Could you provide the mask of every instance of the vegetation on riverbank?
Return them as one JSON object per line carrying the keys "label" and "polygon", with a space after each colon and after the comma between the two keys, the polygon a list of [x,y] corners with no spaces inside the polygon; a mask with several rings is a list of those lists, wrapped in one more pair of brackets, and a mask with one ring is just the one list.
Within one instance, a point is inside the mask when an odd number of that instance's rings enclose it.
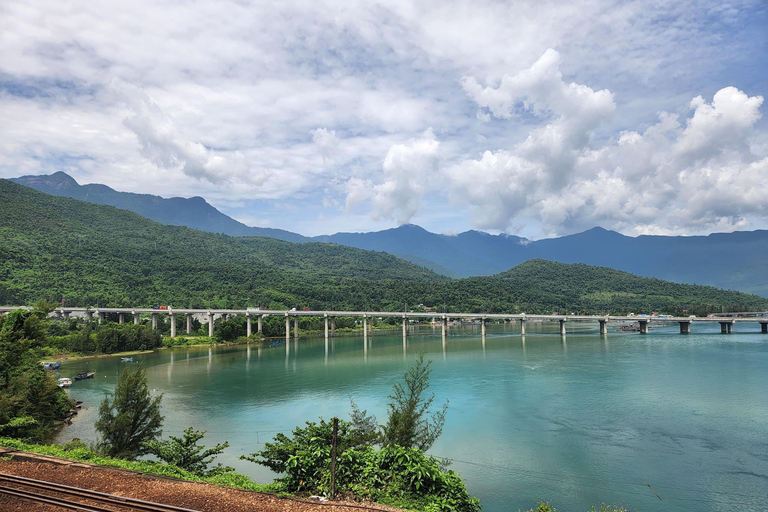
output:
{"label": "vegetation on riverbank", "polygon": [[765,298],[708,287],[670,283],[656,279],[643,278],[605,268],[531,260],[497,276],[451,280],[387,254],[321,243],[294,244],[266,238],[221,236],[181,227],[160,225],[127,211],[44,194],[0,179],[0,234],[5,242],[0,247],[0,304],[26,304],[42,298],[67,305],[116,306],[147,306],[166,303],[177,307],[220,308],[259,306],[272,309],[355,310],[401,311],[422,303],[441,311],[528,313],[575,312],[623,314],[631,311],[705,315],[710,312],[767,309],[768,302]]}
{"label": "vegetation on riverbank", "polygon": [[56,423],[64,418],[74,405],[49,371],[40,364],[41,348],[46,342],[46,335],[48,327],[45,310],[37,309],[33,311],[17,310],[0,317],[0,436],[13,436],[36,442],[46,441],[50,436]]}

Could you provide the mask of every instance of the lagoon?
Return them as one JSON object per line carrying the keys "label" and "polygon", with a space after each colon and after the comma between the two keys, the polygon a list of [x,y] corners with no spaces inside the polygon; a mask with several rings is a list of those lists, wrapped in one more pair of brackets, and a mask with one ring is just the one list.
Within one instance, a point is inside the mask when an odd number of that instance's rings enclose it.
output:
{"label": "lagoon", "polygon": [[63,377],[87,370],[97,370],[95,380],[75,382],[68,393],[85,404],[75,423],[59,432],[58,443],[77,437],[89,443],[97,440],[93,427],[101,399],[114,388],[118,372],[127,364],[140,364],[147,369],[150,389],[163,395],[164,435],[180,435],[188,425],[207,432],[204,443],[230,442],[230,446],[218,460],[264,483],[275,477],[268,469],[236,458],[259,449],[276,434],[319,417],[349,417],[350,397],[384,422],[388,393],[422,351],[433,361],[431,383],[436,406],[450,400],[445,430],[429,453],[454,460],[451,467],[460,473],[487,512],[503,512],[531,508],[540,500],[549,500],[561,511],[586,511],[594,503],[605,502],[643,511],[684,511],[767,510],[768,499],[768,338],[753,324],[738,324],[735,334],[720,335],[718,325],[695,325],[696,333],[680,336],[678,325],[656,327],[649,335],[611,331],[601,338],[595,325],[570,323],[568,336],[560,337],[557,324],[530,324],[524,340],[512,325],[491,324],[483,341],[477,325],[453,329],[444,344],[438,328],[418,327],[407,340],[394,333],[378,332],[364,341],[362,335],[337,336],[326,345],[322,337],[301,337],[287,347],[263,348],[241,346],[178,348],[134,356],[134,363],[124,363],[117,357],[72,361],[61,368]]}

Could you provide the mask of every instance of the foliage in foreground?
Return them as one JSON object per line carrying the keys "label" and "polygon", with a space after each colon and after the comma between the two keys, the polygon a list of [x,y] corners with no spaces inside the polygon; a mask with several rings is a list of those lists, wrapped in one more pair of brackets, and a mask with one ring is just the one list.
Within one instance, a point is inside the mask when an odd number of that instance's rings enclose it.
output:
{"label": "foliage in foreground", "polygon": [[205,431],[201,432],[190,427],[185,429],[183,437],[170,436],[170,440],[160,441],[155,440],[145,443],[150,453],[156,456],[162,461],[199,476],[213,476],[233,471],[232,467],[224,466],[220,463],[209,470],[209,466],[215,457],[220,454],[230,445],[226,442],[209,449],[196,443],[205,436]]}
{"label": "foliage in foreground", "polygon": [[[393,394],[389,396],[388,411],[388,421],[382,428],[383,444],[417,448],[423,451],[428,450],[440,435],[444,426],[448,405],[447,401],[440,411],[434,413],[429,418],[429,411],[434,399],[434,393],[428,397],[424,396],[429,386],[430,367],[431,361],[424,363],[424,355],[422,351],[415,365],[405,375],[402,383],[398,382],[393,385]],[[353,421],[356,409],[353,403]]]}
{"label": "foliage in foreground", "polygon": [[146,372],[138,367],[134,370],[126,367],[118,378],[113,398],[105,397],[99,409],[99,418],[94,427],[101,435],[102,439],[98,446],[100,451],[109,456],[120,458],[133,459],[150,451],[146,443],[154,440],[162,433],[161,429],[163,418],[160,414],[159,406],[162,396],[151,398],[147,384]]}
{"label": "foliage in foreground", "polygon": [[4,437],[0,437],[0,446],[22,451],[47,455],[105,466],[114,467],[145,473],[178,478],[186,480],[206,482],[259,492],[274,492],[279,489],[274,484],[262,485],[251,481],[247,476],[233,472],[228,472],[211,476],[199,476],[175,466],[147,460],[132,461],[108,457],[90,449],[82,441],[74,441],[65,445],[42,445],[25,443],[21,440]]}
{"label": "foliage in foreground", "polygon": [[[350,422],[339,420],[336,484],[337,492],[350,498],[433,512],[443,511],[476,512],[480,510],[479,500],[469,494],[459,475],[451,470],[444,470],[436,458],[428,456],[420,449],[389,445],[378,450],[362,443],[363,434]],[[265,466],[284,475],[276,480],[285,491],[327,495],[330,491],[332,423],[321,419],[319,423],[307,422],[306,427],[293,429],[292,438],[281,433],[275,436],[274,442],[266,443],[264,449],[242,458]]]}

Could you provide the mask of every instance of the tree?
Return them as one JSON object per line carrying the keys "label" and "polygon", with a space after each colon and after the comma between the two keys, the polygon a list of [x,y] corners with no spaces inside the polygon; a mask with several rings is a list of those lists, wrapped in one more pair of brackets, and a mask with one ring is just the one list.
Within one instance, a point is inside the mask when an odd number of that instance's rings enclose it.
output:
{"label": "tree", "polygon": [[388,421],[383,427],[383,445],[397,445],[405,447],[414,447],[424,451],[429,449],[442,432],[448,407],[448,401],[443,405],[442,410],[434,413],[429,417],[429,410],[434,400],[434,392],[428,399],[423,396],[429,386],[429,380],[431,360],[424,364],[424,353],[421,353],[416,363],[404,376],[404,382],[398,382],[393,387],[393,395],[389,395],[390,401],[388,405]]}
{"label": "tree", "polygon": [[112,401],[106,396],[99,409],[99,418],[95,425],[102,438],[98,445],[99,449],[107,455],[119,458],[133,459],[150,451],[146,444],[160,436],[163,419],[160,413],[159,407],[162,395],[152,398],[148,390],[146,374],[140,367],[133,370],[126,368],[119,376]]}
{"label": "tree", "polygon": [[209,471],[208,467],[216,456],[222,453],[224,449],[228,447],[228,442],[218,444],[213,448],[207,449],[202,445],[196,443],[205,436],[205,431],[198,431],[189,426],[184,432],[183,438],[170,436],[170,440],[162,441],[155,440],[145,443],[150,453],[167,463],[200,476],[213,476],[235,470],[231,467],[225,466],[219,463]]}

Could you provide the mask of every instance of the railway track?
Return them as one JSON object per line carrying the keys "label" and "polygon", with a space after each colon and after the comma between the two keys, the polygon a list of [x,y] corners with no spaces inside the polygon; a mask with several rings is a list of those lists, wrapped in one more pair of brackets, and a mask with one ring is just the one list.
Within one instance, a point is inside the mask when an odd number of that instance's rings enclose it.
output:
{"label": "railway track", "polygon": [[84,512],[132,512],[136,511],[147,512],[199,512],[194,510],[135,499],[84,489],[8,474],[0,473],[0,494],[11,496],[21,499],[42,503],[66,509]]}

